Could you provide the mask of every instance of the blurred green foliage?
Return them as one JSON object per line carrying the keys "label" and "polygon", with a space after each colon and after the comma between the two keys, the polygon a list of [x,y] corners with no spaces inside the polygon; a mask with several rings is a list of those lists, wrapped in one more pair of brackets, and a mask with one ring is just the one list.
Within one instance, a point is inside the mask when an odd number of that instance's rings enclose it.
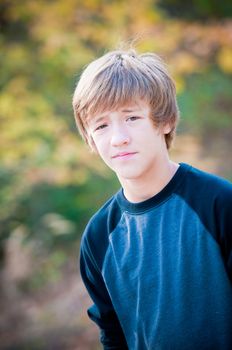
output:
{"label": "blurred green foliage", "polygon": [[185,18],[193,20],[215,19],[219,19],[228,17],[232,17],[232,4],[230,0],[219,1],[217,0],[192,0],[188,1],[178,0],[160,0],[158,2],[160,7],[166,10],[169,15],[180,18]]}
{"label": "blurred green foliage", "polygon": [[[194,135],[206,160],[209,155],[216,158],[220,174],[232,180],[231,136],[232,132],[232,11],[230,1],[193,0],[186,2],[179,0],[29,0],[2,0],[0,4],[0,122],[1,126],[0,143],[0,266],[5,268],[5,273],[1,273],[0,302],[7,316],[0,335],[0,342],[4,341],[12,345],[8,349],[59,349],[72,348],[75,342],[68,346],[70,338],[67,304],[63,305],[69,286],[69,276],[73,281],[73,271],[76,267],[80,237],[89,218],[119,187],[117,179],[89,150],[78,135],[73,116],[71,101],[76,82],[84,66],[92,60],[110,49],[133,46],[141,52],[149,51],[156,52],[164,58],[176,83],[181,116],[179,134]],[[55,303],[55,310],[60,304],[62,313],[51,334],[52,324],[50,306],[53,297],[50,287],[61,296],[59,303]],[[31,322],[39,328],[43,325],[44,334],[30,334],[28,327]],[[83,326],[79,329],[75,322],[73,333],[79,342]],[[37,315],[35,305],[43,310],[41,320]],[[79,304],[73,299],[71,308]],[[23,330],[23,334],[17,334],[17,329]],[[21,300],[29,297],[28,304]],[[86,337],[91,338],[88,331]],[[63,309],[67,314],[65,319]]]}
{"label": "blurred green foliage", "polygon": [[[1,128],[0,149],[0,207],[0,238],[1,244],[19,227],[23,225],[25,240],[32,239],[41,242],[49,250],[60,245],[72,245],[80,235],[89,217],[118,187],[117,180],[88,150],[78,136],[74,122],[71,101],[75,83],[84,65],[94,58],[124,42],[128,46],[135,44],[139,51],[156,51],[165,58],[177,83],[178,95],[183,118],[182,130],[190,132],[194,130],[205,140],[210,140],[210,133],[220,138],[231,131],[232,119],[231,109],[232,37],[232,21],[226,20],[201,24],[190,21],[170,19],[160,11],[156,1],[147,0],[142,1],[59,0],[55,1],[39,0],[5,0],[0,3],[0,115]],[[187,5],[198,10],[190,12],[197,17],[199,10],[204,18],[213,16],[215,10],[220,16],[229,14],[226,2],[217,3],[193,1],[185,5],[179,1],[165,1],[165,6],[171,11],[176,7],[184,13]]]}
{"label": "blurred green foliage", "polygon": [[181,112],[183,116],[183,127],[191,130],[196,133],[201,135],[209,140],[207,135],[217,134],[232,135],[232,83],[231,76],[226,75],[218,70],[219,69],[215,68],[202,74],[194,74],[186,79],[186,88],[178,98],[179,103],[181,106]]}

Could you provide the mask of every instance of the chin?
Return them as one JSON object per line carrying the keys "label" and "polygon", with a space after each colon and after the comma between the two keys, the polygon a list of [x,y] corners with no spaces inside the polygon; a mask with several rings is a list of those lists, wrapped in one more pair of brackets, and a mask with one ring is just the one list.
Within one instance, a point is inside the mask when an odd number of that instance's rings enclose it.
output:
{"label": "chin", "polygon": [[117,173],[117,176],[122,179],[127,180],[134,180],[142,178],[142,174],[138,174],[132,173],[134,174],[126,173]]}

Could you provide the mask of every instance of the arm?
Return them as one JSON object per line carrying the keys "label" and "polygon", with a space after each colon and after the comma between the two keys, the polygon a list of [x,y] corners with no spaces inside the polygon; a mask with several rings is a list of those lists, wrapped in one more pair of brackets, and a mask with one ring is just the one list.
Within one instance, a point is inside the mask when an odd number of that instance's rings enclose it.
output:
{"label": "arm", "polygon": [[220,195],[216,203],[216,210],[215,214],[216,218],[217,228],[219,235],[220,244],[228,275],[232,283],[232,184],[226,183],[227,187],[223,188],[224,191],[221,191]]}
{"label": "arm", "polygon": [[114,309],[103,279],[87,241],[83,239],[82,241],[80,259],[80,269],[82,278],[90,296],[94,303],[92,307],[88,309],[88,314],[91,320],[92,320],[99,326],[100,330],[100,339],[104,349],[107,350],[124,350],[128,349],[124,335],[118,319]]}

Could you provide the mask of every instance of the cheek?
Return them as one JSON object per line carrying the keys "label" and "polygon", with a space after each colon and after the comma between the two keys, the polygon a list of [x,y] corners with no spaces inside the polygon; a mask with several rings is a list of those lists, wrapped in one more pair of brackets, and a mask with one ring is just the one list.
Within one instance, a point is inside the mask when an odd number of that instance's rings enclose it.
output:
{"label": "cheek", "polygon": [[89,147],[90,147],[92,152],[97,153],[98,153],[97,148],[95,142],[96,141],[94,141],[92,136],[89,136],[88,143]]}
{"label": "cheek", "polygon": [[99,147],[101,143],[101,138],[100,138],[96,135],[92,133],[90,135],[91,146],[94,151],[98,151]]}
{"label": "cheek", "polygon": [[98,154],[103,158],[105,157],[108,149],[108,146],[107,148],[105,141],[104,143],[104,139],[100,140],[96,138],[94,139],[93,140],[93,147],[94,151]]}

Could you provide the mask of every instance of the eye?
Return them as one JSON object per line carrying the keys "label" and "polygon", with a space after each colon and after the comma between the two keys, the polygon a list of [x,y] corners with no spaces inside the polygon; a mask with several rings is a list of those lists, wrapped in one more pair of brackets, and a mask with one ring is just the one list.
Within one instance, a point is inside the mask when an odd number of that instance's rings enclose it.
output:
{"label": "eye", "polygon": [[96,131],[104,129],[106,126],[107,128],[107,124],[105,123],[103,124],[102,124],[95,128],[94,131]]}
{"label": "eye", "polygon": [[130,121],[135,121],[141,118],[137,116],[132,116],[130,117],[129,117],[125,120]]}

